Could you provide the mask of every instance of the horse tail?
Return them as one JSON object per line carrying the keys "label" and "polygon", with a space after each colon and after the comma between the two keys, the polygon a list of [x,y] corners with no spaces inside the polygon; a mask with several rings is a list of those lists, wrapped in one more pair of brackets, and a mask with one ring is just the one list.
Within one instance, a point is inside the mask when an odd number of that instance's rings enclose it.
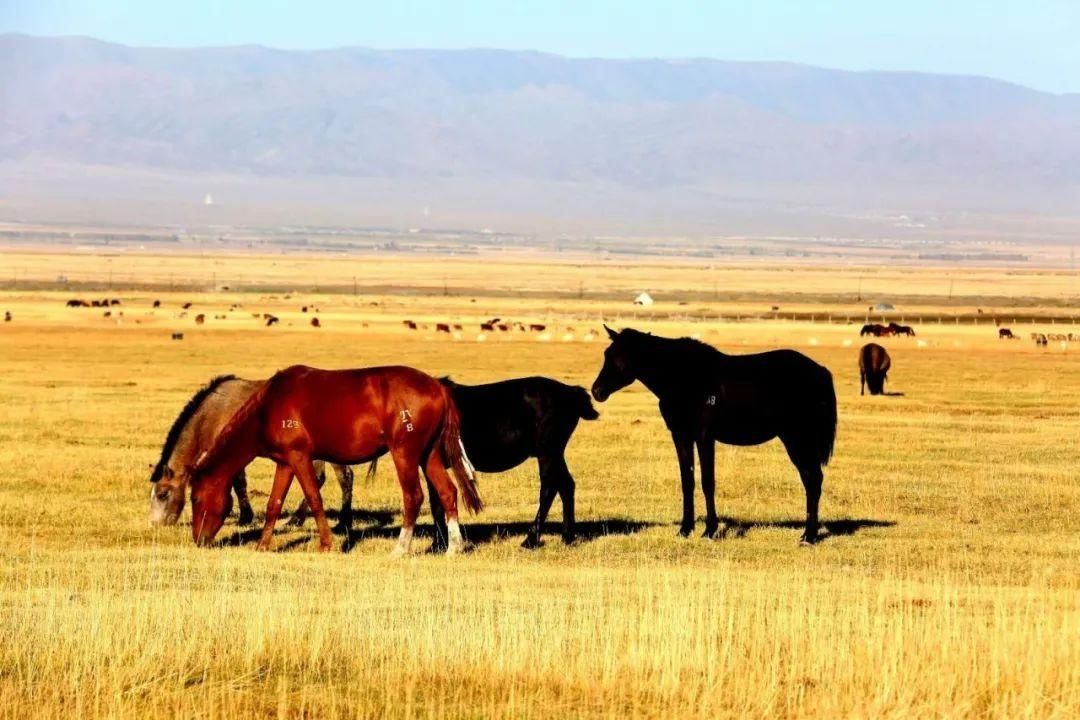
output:
{"label": "horse tail", "polygon": [[262,405],[275,378],[271,378],[255,391],[233,415],[218,434],[209,450],[205,451],[197,460],[192,470],[193,477],[204,472],[210,467],[222,461],[224,457],[234,443],[255,418]]}
{"label": "horse tail", "polygon": [[467,457],[461,436],[460,415],[449,388],[442,386],[445,400],[444,420],[440,440],[444,461],[452,471],[455,478],[464,503],[469,510],[474,513],[478,512],[484,507],[477,488],[474,467]]}
{"label": "horse tail", "polygon": [[832,375],[826,368],[822,368],[822,377],[824,388],[823,396],[821,400],[821,415],[818,426],[820,430],[819,461],[822,467],[827,465],[833,453],[835,443],[838,417],[837,412],[837,402],[835,388]]}
{"label": "horse tail", "polygon": [[595,420],[599,418],[599,414],[593,405],[588,392],[585,388],[575,385],[572,389],[573,398],[576,403],[576,409],[580,418],[586,420]]}
{"label": "horse tail", "polygon": [[369,463],[367,471],[365,475],[365,481],[369,482],[373,480],[375,476],[378,464],[378,459],[377,457]]}

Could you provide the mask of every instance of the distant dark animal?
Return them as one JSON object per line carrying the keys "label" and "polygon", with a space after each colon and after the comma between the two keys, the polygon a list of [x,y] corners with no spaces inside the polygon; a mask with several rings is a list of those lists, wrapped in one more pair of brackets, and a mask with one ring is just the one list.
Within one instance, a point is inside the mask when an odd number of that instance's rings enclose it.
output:
{"label": "distant dark animal", "polygon": [[307,313],[308,311],[308,307],[306,306],[302,306],[302,313]]}
{"label": "distant dark animal", "polygon": [[118,306],[122,304],[120,300],[118,299],[111,299],[108,303],[112,306]]}
{"label": "distant dark animal", "polygon": [[466,506],[476,512],[482,508],[473,473],[462,446],[460,416],[449,390],[435,379],[415,369],[397,366],[344,370],[325,370],[295,365],[277,373],[259,389],[238,409],[217,436],[212,447],[198,460],[191,473],[192,535],[198,545],[211,544],[229,510],[232,477],[259,455],[278,463],[258,549],[269,550],[275,525],[293,476],[297,477],[319,530],[321,551],[330,551],[332,540],[312,463],[313,459],[327,459],[346,464],[368,463],[387,453],[392,455],[402,490],[403,522],[395,554],[408,554],[423,495],[419,479],[421,466],[435,487],[446,512],[450,552],[459,552],[464,545],[458,521],[457,490],[447,469],[452,469]]}
{"label": "distant dark animal", "polygon": [[176,340],[183,340],[184,336],[185,335],[181,332],[173,332],[171,335],[171,339],[175,341]]}
{"label": "distant dark animal", "polygon": [[417,330],[417,323],[410,320],[406,320],[402,322],[408,329],[413,330]]}
{"label": "distant dark animal", "polygon": [[999,339],[1017,339],[1016,337],[1009,328],[999,328],[998,335]]}
{"label": "distant dark animal", "polygon": [[[466,454],[479,471],[491,473],[503,472],[518,466],[530,458],[537,457],[540,477],[539,506],[533,523],[522,545],[527,548],[539,548],[544,523],[556,495],[561,498],[563,513],[563,541],[570,544],[575,538],[574,496],[576,484],[565,462],[565,449],[580,419],[593,420],[599,417],[584,388],[565,384],[545,377],[527,377],[474,386],[458,384],[445,377],[440,382],[449,389],[461,416],[462,438]],[[429,486],[429,498],[437,532],[437,548],[446,542],[446,526],[438,492]],[[297,515],[306,511],[302,506]]]}
{"label": "distant dark animal", "polygon": [[480,327],[481,331],[490,332],[494,331],[494,325],[491,323],[482,323]]}
{"label": "distant dark animal", "polygon": [[436,323],[436,332],[442,332],[449,333],[451,332],[450,325],[446,323]]}
{"label": "distant dark animal", "polygon": [[311,326],[317,328],[321,327],[321,323],[319,318],[317,317],[313,317],[310,322]]}
{"label": "distant dark animal", "polygon": [[182,309],[189,309],[191,308],[193,303],[189,302],[187,302],[182,305]]}
{"label": "distant dark animal", "polygon": [[806,497],[806,521],[802,541],[807,544],[817,541],[819,528],[818,511],[824,468],[832,455],[837,425],[836,397],[831,372],[806,356],[790,349],[745,355],[729,355],[696,340],[662,338],[630,329],[616,332],[605,326],[612,343],[605,351],[604,363],[592,387],[592,396],[601,403],[618,390],[638,380],[658,397],[660,412],[671,433],[679,461],[684,510],[679,534],[687,537],[694,528],[694,447],[696,443],[701,463],[701,481],[706,507],[705,537],[716,537],[720,523],[715,509],[714,442],[753,446],[779,437],[801,477]]}
{"label": "distant dark animal", "polygon": [[[241,379],[231,375],[224,375],[215,378],[193,395],[174,421],[167,435],[157,464],[152,467],[149,518],[151,525],[174,525],[178,520],[185,506],[190,470],[202,454],[209,450],[219,432],[238,410],[266,381]],[[239,521],[242,526],[253,522],[254,515],[248,496],[245,470],[241,467],[232,478],[232,488],[239,506]],[[342,489],[341,523],[351,522],[353,477],[351,468],[341,465],[332,465]],[[320,479],[320,487],[325,478],[325,469],[322,461],[316,461],[315,470]]]}
{"label": "distant dark animal", "polygon": [[775,305],[771,307],[771,311],[774,312],[776,312],[780,310],[780,307]]}
{"label": "distant dark animal", "polygon": [[859,354],[860,388],[860,395],[864,395],[868,386],[871,395],[880,395],[884,393],[884,385],[891,366],[891,360],[885,348],[875,343],[868,343],[861,348]]}
{"label": "distant dark animal", "polygon": [[905,336],[914,337],[916,334],[914,330],[911,326],[898,324],[894,323],[890,323],[888,328],[891,332],[891,334],[899,336],[901,335]]}
{"label": "distant dark animal", "polygon": [[487,324],[494,325],[500,322],[501,318],[497,317],[487,321]]}
{"label": "distant dark animal", "polygon": [[107,318],[112,316],[110,315],[112,315],[111,311],[105,311],[103,314],[103,316]]}
{"label": "distant dark animal", "polygon": [[274,316],[270,316],[266,321],[265,326],[268,327],[279,323],[279,318]]}
{"label": "distant dark animal", "polygon": [[1037,346],[1048,346],[1048,339],[1046,335],[1041,333],[1034,334],[1034,339]]}
{"label": "distant dark animal", "polygon": [[85,300],[77,299],[72,299],[67,301],[66,306],[69,307],[86,307],[91,306]]}
{"label": "distant dark animal", "polygon": [[510,329],[509,325],[505,324],[499,324],[496,326],[500,332],[506,332]]}
{"label": "distant dark animal", "polygon": [[9,311],[5,311],[4,320],[6,322],[11,322],[13,318],[12,313]]}
{"label": "distant dark animal", "polygon": [[201,314],[196,315],[195,318],[195,322],[197,325],[201,325],[205,323],[205,314]]}
{"label": "distant dark animal", "polygon": [[464,327],[460,324],[453,324],[453,329],[457,331],[462,331]]}
{"label": "distant dark animal", "polygon": [[159,300],[154,300],[152,306],[154,308],[159,308],[161,305],[161,301]]}
{"label": "distant dark animal", "polygon": [[91,307],[101,307],[101,302],[98,300],[91,300],[90,303]]}
{"label": "distant dark animal", "polygon": [[886,327],[882,325],[874,323],[863,325],[860,331],[860,336],[864,336],[871,335],[876,337],[881,336],[886,329]]}
{"label": "distant dark animal", "polygon": [[531,324],[528,326],[530,331],[542,332],[546,330],[546,325],[542,324]]}

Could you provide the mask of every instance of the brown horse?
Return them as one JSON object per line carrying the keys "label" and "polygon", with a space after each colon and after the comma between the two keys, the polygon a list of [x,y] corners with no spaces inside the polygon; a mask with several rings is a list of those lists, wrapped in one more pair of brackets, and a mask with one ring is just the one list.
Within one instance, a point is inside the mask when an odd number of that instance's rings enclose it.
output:
{"label": "brown horse", "polygon": [[884,385],[888,372],[891,367],[891,360],[885,348],[875,343],[869,343],[860,348],[859,359],[860,381],[860,395],[864,395],[867,385],[871,395],[880,395],[884,393]]}
{"label": "brown horse", "polygon": [[[219,433],[237,411],[266,381],[241,379],[231,375],[223,375],[215,378],[193,395],[175,420],[167,435],[157,464],[152,466],[149,521],[151,525],[175,525],[185,506],[190,469],[201,455],[210,448]],[[334,465],[342,493],[342,506],[339,516],[341,524],[347,527],[351,524],[353,475],[348,466]],[[239,505],[239,524],[246,525],[253,522],[254,516],[248,496],[245,470],[241,469],[233,479],[233,490]],[[325,469],[321,460],[314,464],[321,484],[325,477]]]}
{"label": "brown horse", "polygon": [[219,435],[212,448],[197,462],[191,473],[193,537],[200,546],[211,543],[229,510],[231,478],[257,455],[275,460],[277,466],[258,549],[269,549],[274,528],[294,474],[297,478],[319,529],[321,551],[330,550],[331,536],[312,463],[313,457],[341,464],[363,464],[389,452],[395,464],[403,496],[403,522],[395,554],[407,554],[423,497],[419,474],[422,465],[446,511],[450,553],[463,549],[457,509],[457,493],[446,466],[452,467],[467,507],[474,512],[482,508],[471,468],[461,441],[459,414],[448,389],[434,378],[412,368],[398,366],[347,370],[322,370],[296,365],[276,374],[240,408]]}

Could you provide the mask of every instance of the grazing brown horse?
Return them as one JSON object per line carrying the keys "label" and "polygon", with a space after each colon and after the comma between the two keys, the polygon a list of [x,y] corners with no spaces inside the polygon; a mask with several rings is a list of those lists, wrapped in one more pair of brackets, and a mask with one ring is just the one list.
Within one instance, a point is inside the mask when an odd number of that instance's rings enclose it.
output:
{"label": "grazing brown horse", "polygon": [[859,359],[860,381],[860,395],[864,395],[867,385],[871,395],[880,395],[884,393],[884,385],[888,372],[891,367],[891,360],[885,348],[875,343],[869,343],[860,348]]}
{"label": "grazing brown horse", "polygon": [[457,509],[457,493],[446,466],[452,467],[467,507],[475,512],[482,508],[472,471],[462,445],[459,415],[449,390],[434,378],[412,368],[397,366],[347,370],[323,370],[295,365],[276,374],[239,409],[218,436],[213,447],[197,462],[192,472],[192,535],[200,546],[211,543],[228,511],[230,479],[256,456],[268,457],[278,463],[258,549],[269,549],[274,528],[293,477],[297,477],[318,527],[322,552],[331,549],[331,536],[312,462],[316,458],[342,464],[362,464],[390,452],[396,467],[403,496],[403,522],[395,554],[408,553],[423,495],[419,477],[421,465],[437,491],[446,513],[450,553],[463,549]]}
{"label": "grazing brown horse", "polygon": [[[149,520],[152,526],[173,525],[179,520],[185,504],[190,470],[200,456],[210,448],[221,430],[238,410],[266,381],[241,379],[231,375],[217,376],[194,394],[176,418],[167,435],[157,464],[152,467]],[[351,524],[353,473],[347,466],[333,465],[342,493],[342,505],[339,517],[341,524],[347,527]],[[239,523],[244,526],[253,522],[254,516],[248,496],[245,470],[241,468],[233,478],[233,488],[239,507]],[[324,462],[319,461],[314,464],[321,484],[325,477]]]}

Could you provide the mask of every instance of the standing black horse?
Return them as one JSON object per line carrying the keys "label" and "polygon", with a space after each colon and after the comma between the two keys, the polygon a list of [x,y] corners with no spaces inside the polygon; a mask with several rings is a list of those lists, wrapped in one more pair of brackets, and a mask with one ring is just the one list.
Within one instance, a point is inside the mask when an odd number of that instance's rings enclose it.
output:
{"label": "standing black horse", "polygon": [[638,379],[659,398],[660,411],[672,435],[679,461],[683,496],[683,516],[679,534],[689,536],[695,523],[693,451],[696,443],[701,463],[701,481],[706,507],[705,537],[716,537],[720,523],[715,509],[714,442],[736,445],[756,445],[778,437],[799,472],[806,494],[806,521],[803,543],[815,543],[819,530],[818,508],[823,477],[822,471],[833,451],[837,417],[835,392],[830,371],[793,349],[746,355],[727,355],[697,340],[661,338],[628,328],[618,333],[605,327],[613,343],[605,350],[605,362],[592,388],[593,397],[600,402]]}
{"label": "standing black horse", "polygon": [[[533,523],[522,545],[527,548],[539,547],[543,525],[556,495],[560,496],[563,512],[563,541],[570,544],[575,538],[574,515],[575,482],[565,462],[565,449],[580,419],[593,420],[599,417],[585,388],[568,385],[546,377],[527,377],[474,386],[457,384],[448,378],[440,379],[450,390],[461,417],[461,432],[466,454],[477,471],[492,473],[508,471],[534,456],[538,460],[540,480],[539,507]],[[438,495],[429,485],[429,498],[436,531],[435,546],[442,547],[447,537],[445,519]],[[306,502],[295,516],[302,523],[307,513]]]}

